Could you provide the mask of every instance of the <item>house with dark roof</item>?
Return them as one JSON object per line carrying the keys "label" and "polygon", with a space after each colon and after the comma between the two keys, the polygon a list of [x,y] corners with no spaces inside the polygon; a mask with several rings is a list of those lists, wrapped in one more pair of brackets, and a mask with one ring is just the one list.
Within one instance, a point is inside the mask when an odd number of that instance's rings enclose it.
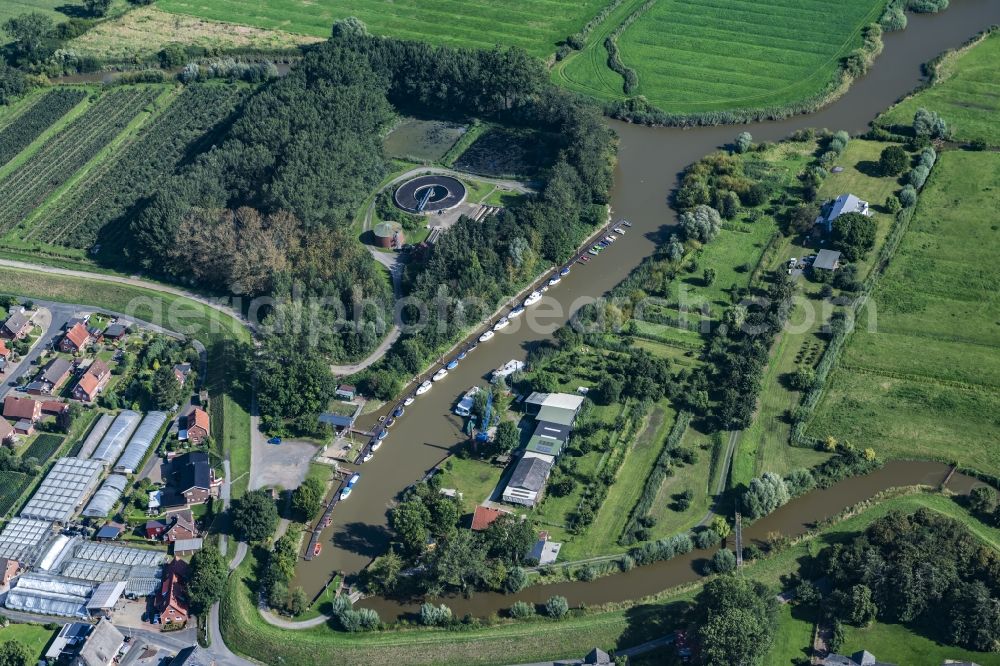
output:
{"label": "house with dark roof", "polygon": [[192,368],[190,363],[181,363],[173,366],[174,375],[180,385],[184,386]]}
{"label": "house with dark roof", "polygon": [[72,666],[109,666],[114,660],[124,643],[124,635],[106,618],[102,618],[87,637],[86,641],[72,662]]}
{"label": "house with dark roof", "polygon": [[58,357],[53,359],[44,367],[36,381],[28,385],[27,392],[36,395],[49,395],[58,391],[61,386],[66,382],[71,375],[73,370],[73,364],[65,358]]}
{"label": "house with dark roof", "polygon": [[12,340],[17,340],[22,339],[27,336],[30,331],[32,318],[22,311],[16,311],[11,313],[0,328],[0,336]]}
{"label": "house with dark roof", "polygon": [[164,506],[172,506],[198,504],[206,502],[210,497],[217,496],[223,480],[216,477],[207,452],[195,451],[177,456],[169,463],[169,475],[170,493],[164,493]]}
{"label": "house with dark roof", "polygon": [[181,559],[175,559],[164,568],[161,587],[154,600],[154,607],[160,615],[162,629],[167,629],[169,625],[183,625],[187,623],[189,613],[185,582],[189,574],[189,565]]}
{"label": "house with dark roof", "polygon": [[170,662],[168,666],[215,666],[216,662],[208,653],[199,646],[194,645],[180,651]]}
{"label": "house with dark roof", "polygon": [[78,400],[85,402],[93,402],[106,387],[111,378],[111,372],[106,363],[98,359],[93,361],[78,381],[76,386],[73,389],[73,397]]}
{"label": "house with dark roof", "polygon": [[30,398],[17,396],[7,396],[4,401],[3,410],[3,416],[8,419],[13,420],[27,420],[33,422],[37,422],[41,417],[41,403]]}
{"label": "house with dark roof", "polygon": [[165,541],[172,542],[183,540],[190,540],[198,537],[198,530],[194,520],[192,511],[189,509],[168,512],[165,518],[166,526],[162,533],[162,537]]}
{"label": "house with dark roof", "polygon": [[119,341],[127,335],[130,329],[128,325],[123,323],[114,323],[107,326],[103,333],[103,337],[107,340]]}
{"label": "house with dark roof", "polygon": [[831,271],[835,271],[839,267],[839,263],[841,252],[827,249],[824,249],[819,251],[812,265],[813,269],[818,269]]}
{"label": "house with dark roof", "polygon": [[81,353],[93,340],[91,333],[84,322],[78,322],[67,330],[60,342],[60,350],[66,353]]}
{"label": "house with dark roof", "polygon": [[821,663],[825,666],[895,666],[894,664],[878,661],[874,655],[866,650],[861,650],[854,653],[849,657],[837,654],[829,654]]}
{"label": "house with dark roof", "polygon": [[553,465],[553,457],[526,451],[517,464],[509,481],[503,492],[502,498],[505,502],[532,507],[540,501],[543,495],[545,486]]}
{"label": "house with dark roof", "polygon": [[340,384],[335,391],[335,397],[340,400],[351,401],[355,399],[357,392],[356,386],[345,384]]}
{"label": "house with dark roof", "polygon": [[545,421],[538,421],[534,432],[527,445],[526,450],[558,458],[569,438],[571,428],[567,425]]}

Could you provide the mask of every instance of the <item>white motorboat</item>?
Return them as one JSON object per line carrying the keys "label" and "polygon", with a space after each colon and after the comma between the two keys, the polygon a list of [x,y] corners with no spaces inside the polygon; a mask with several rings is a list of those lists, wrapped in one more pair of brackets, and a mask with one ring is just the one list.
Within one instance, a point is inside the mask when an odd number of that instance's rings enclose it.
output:
{"label": "white motorboat", "polygon": [[486,330],[478,339],[479,342],[485,342],[491,339],[496,334],[491,330]]}
{"label": "white motorboat", "polygon": [[383,441],[382,439],[378,439],[371,445],[371,449],[372,451],[376,451],[380,448],[381,448]]}
{"label": "white motorboat", "polygon": [[479,393],[481,389],[479,386],[474,386],[467,392],[463,396],[453,410],[455,414],[464,417],[471,415],[471,410],[474,404],[475,395]]}
{"label": "white motorboat", "polygon": [[533,291],[526,299],[523,304],[526,307],[530,306],[540,301],[542,297],[542,293],[539,291]]}
{"label": "white motorboat", "polygon": [[526,309],[522,306],[517,306],[508,313],[508,318],[515,318],[521,315]]}
{"label": "white motorboat", "polygon": [[562,278],[557,275],[551,278],[548,282],[548,286],[551,287],[556,285],[560,283]]}
{"label": "white motorboat", "polygon": [[439,381],[445,378],[449,373],[447,369],[442,367],[432,376],[432,381]]}
{"label": "white motorboat", "polygon": [[366,453],[362,459],[363,464],[368,462],[374,458],[374,453],[370,451],[370,452]]}
{"label": "white motorboat", "polygon": [[522,361],[513,359],[493,371],[491,378],[494,382],[501,378],[506,377],[525,368],[525,363]]}
{"label": "white motorboat", "polygon": [[341,501],[345,500],[350,496],[352,492],[352,488],[350,487],[346,487],[341,491],[340,498]]}
{"label": "white motorboat", "polygon": [[404,399],[403,404],[404,406],[408,406],[413,404],[415,401],[415,396],[413,395],[409,395]]}
{"label": "white motorboat", "polygon": [[426,380],[416,389],[415,394],[417,395],[421,395],[425,393],[431,389],[432,385],[431,381]]}
{"label": "white motorboat", "polygon": [[620,227],[614,227],[613,230],[616,234],[623,235],[625,235],[625,230]]}
{"label": "white motorboat", "polygon": [[492,330],[495,332],[503,329],[507,327],[510,323],[509,317],[504,317],[497,321],[494,325]]}

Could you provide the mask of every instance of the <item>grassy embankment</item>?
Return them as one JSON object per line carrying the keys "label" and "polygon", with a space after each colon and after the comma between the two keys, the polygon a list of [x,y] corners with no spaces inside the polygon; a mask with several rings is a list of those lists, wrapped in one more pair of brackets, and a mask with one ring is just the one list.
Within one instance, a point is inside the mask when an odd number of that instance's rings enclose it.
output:
{"label": "grassy embankment", "polygon": [[[680,0],[658,0],[625,29],[618,40],[621,61],[638,73],[638,95],[644,96],[652,105],[671,113],[698,113],[733,109],[779,107],[812,98],[828,89],[839,76],[840,59],[861,45],[861,28],[878,19],[884,3],[855,0],[841,2],[833,16],[821,0],[749,3],[733,0],[710,3],[693,3]],[[624,99],[623,78],[608,68],[604,40],[624,19],[644,4],[639,0],[624,3],[593,31],[586,48],[555,66],[554,79],[572,89],[607,100]]]}
{"label": "grassy embankment", "polygon": [[911,125],[916,109],[923,107],[936,112],[946,119],[954,140],[965,142],[981,141],[991,146],[1000,146],[1000,124],[996,121],[1000,114],[1000,95],[997,90],[996,73],[1000,65],[1000,34],[994,32],[975,45],[950,53],[938,64],[935,85],[908,97],[881,115],[877,122],[882,125]]}
{"label": "grassy embankment", "polygon": [[[606,610],[595,609],[557,622],[543,620],[495,625],[461,631],[415,629],[350,635],[323,626],[292,633],[266,624],[256,611],[255,594],[250,588],[254,559],[250,556],[232,577],[222,604],[222,629],[228,645],[242,654],[279,656],[286,666],[311,664],[319,652],[331,659],[370,664],[507,664],[576,656],[595,645],[606,649],[631,646],[674,629],[667,619],[678,609],[677,603],[689,601],[698,590],[698,585]],[[866,527],[870,523],[894,509],[911,512],[924,506],[958,519],[992,547],[1000,549],[1000,530],[982,525],[951,499],[940,495],[912,494],[888,499],[772,557],[747,565],[744,574],[779,590],[781,577],[796,570],[801,559]],[[786,659],[801,655],[802,641],[812,638],[807,622],[793,617],[793,612],[783,612],[775,647],[766,663],[787,665]],[[884,659],[892,659],[896,648],[893,633],[871,631],[858,640],[872,640],[861,646],[851,633],[845,649],[854,650],[865,647]],[[1000,666],[1000,656],[979,652],[974,660],[984,666]],[[913,663],[897,657],[896,663]],[[956,648],[951,654],[964,654]]]}
{"label": "grassy embankment", "polygon": [[1000,440],[1000,426],[994,416],[1000,412],[1000,355],[998,351],[997,323],[1000,319],[1000,299],[996,290],[1000,271],[992,259],[1000,248],[1000,227],[996,223],[1000,209],[996,195],[1000,185],[1000,154],[951,151],[942,154],[922,194],[909,229],[869,305],[860,313],[859,324],[845,348],[808,430],[810,436],[846,439],[858,446],[872,446],[886,457],[924,457],[949,460],[992,474],[1000,473],[994,443]]}
{"label": "grassy embankment", "polygon": [[390,5],[378,0],[276,0],[265,4],[243,0],[214,0],[210,3],[187,0],[163,0],[157,6],[168,12],[303,34],[326,37],[334,21],[353,16],[361,19],[372,33],[456,47],[490,47],[494,44],[520,46],[534,56],[545,58],[555,51],[557,43],[576,32],[606,4],[606,0],[522,0],[516,3],[498,3],[487,0],[470,0],[459,7],[446,0],[398,0]]}
{"label": "grassy embankment", "polygon": [[235,372],[233,364],[226,361],[235,342],[250,342],[250,334],[241,323],[218,311],[186,298],[157,292],[143,288],[6,268],[0,269],[2,292],[26,297],[93,306],[127,314],[143,321],[148,321],[185,334],[202,342],[208,351],[208,371],[205,384],[210,394],[213,418],[212,429],[220,454],[230,454],[233,479],[238,479],[233,486],[233,496],[239,496],[246,486],[250,462],[250,421],[247,397],[234,394],[230,387],[231,372]]}

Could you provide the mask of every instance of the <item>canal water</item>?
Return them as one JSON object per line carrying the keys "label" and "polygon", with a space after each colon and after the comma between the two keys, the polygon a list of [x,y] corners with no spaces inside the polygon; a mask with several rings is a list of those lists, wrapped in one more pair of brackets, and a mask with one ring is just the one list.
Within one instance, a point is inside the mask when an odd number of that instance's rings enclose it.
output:
{"label": "canal water", "polygon": [[[470,385],[483,384],[491,370],[512,359],[524,359],[531,347],[549,338],[581,306],[606,294],[661,243],[676,220],[666,201],[679,173],[688,165],[734,138],[742,130],[750,131],[756,141],[781,139],[799,128],[814,127],[861,132],[876,115],[921,82],[921,65],[946,49],[957,47],[982,29],[1000,21],[1000,2],[989,0],[952,0],[950,8],[938,15],[910,15],[906,31],[884,35],[885,48],[868,75],[855,83],[842,98],[817,113],[750,125],[683,129],[646,127],[617,122],[610,123],[621,139],[611,204],[613,220],[623,216],[635,224],[626,235],[585,266],[575,264],[571,274],[546,294],[546,298],[474,351],[456,369],[415,402],[393,428],[375,458],[360,468],[361,479],[348,500],[337,505],[332,524],[323,535],[324,548],[319,558],[299,563],[294,584],[303,586],[310,598],[320,590],[334,572],[357,573],[388,545],[387,510],[403,491],[435,466],[464,439],[461,420],[449,411]],[[687,558],[636,569],[631,572],[589,583],[570,583],[525,590],[518,597],[480,594],[469,600],[448,600],[457,613],[487,614],[520,598],[536,601],[554,594],[564,594],[572,604],[619,600],[647,595],[694,577],[690,561],[705,554],[692,554]],[[880,472],[799,499],[751,528],[747,538],[758,538],[772,529],[789,535],[801,532],[802,526],[891,486],[943,478],[944,467],[930,463],[892,463]],[[363,603],[380,611],[385,620],[407,609],[394,602],[370,598]]]}

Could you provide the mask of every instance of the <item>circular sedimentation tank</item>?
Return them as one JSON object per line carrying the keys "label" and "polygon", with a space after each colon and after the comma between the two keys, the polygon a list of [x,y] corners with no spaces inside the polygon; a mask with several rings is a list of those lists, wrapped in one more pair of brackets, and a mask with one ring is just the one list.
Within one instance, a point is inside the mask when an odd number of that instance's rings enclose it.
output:
{"label": "circular sedimentation tank", "polygon": [[466,196],[466,188],[463,183],[454,177],[442,175],[427,175],[414,178],[400,185],[395,192],[394,201],[398,207],[410,213],[433,213],[453,208],[463,202]]}

